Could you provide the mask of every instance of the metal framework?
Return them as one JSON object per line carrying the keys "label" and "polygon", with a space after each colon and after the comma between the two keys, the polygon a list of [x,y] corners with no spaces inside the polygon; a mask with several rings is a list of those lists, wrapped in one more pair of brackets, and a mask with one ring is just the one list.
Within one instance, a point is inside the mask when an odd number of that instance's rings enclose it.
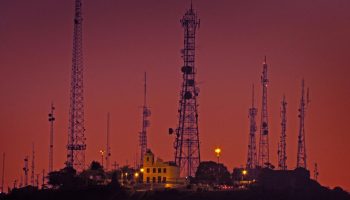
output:
{"label": "metal framework", "polygon": [[143,164],[143,159],[145,154],[147,150],[147,129],[150,125],[150,122],[149,117],[151,116],[151,112],[149,107],[147,105],[147,75],[145,71],[144,76],[144,97],[142,113],[142,128],[140,132],[139,133],[139,138],[140,156],[140,168]]}
{"label": "metal framework", "polygon": [[51,110],[49,114],[48,115],[48,120],[50,124],[50,136],[49,153],[49,164],[48,171],[49,173],[53,171],[53,142],[54,126],[54,122],[55,120],[54,113],[55,108],[52,102],[51,104]]}
{"label": "metal framework", "polygon": [[318,166],[316,162],[314,165],[314,180],[316,180],[317,182],[319,174],[318,170]]}
{"label": "metal framework", "polygon": [[81,0],[76,0],[75,3],[74,33],[73,40],[72,65],[70,101],[69,124],[69,128],[67,150],[67,157],[66,166],[75,168],[78,171],[82,171],[85,167],[85,154],[86,146],[85,142],[86,140],[84,132],[85,132],[84,123],[84,107],[83,84],[83,68],[82,27],[82,5]]}
{"label": "metal framework", "polygon": [[297,159],[297,168],[307,168],[307,157],[306,152],[305,133],[305,115],[307,107],[307,106],[309,103],[309,93],[307,89],[307,96],[305,101],[305,93],[304,86],[305,85],[304,80],[304,79],[302,80],[301,97],[299,110],[299,116],[298,114],[299,120],[299,129],[298,140]]}
{"label": "metal framework", "polygon": [[260,167],[270,167],[269,156],[269,139],[268,137],[269,133],[268,122],[267,101],[267,88],[269,80],[268,79],[268,73],[267,75],[268,70],[268,66],[266,62],[266,55],[263,64],[263,72],[261,77],[261,81],[263,90],[262,102],[261,121],[260,128],[259,149],[258,161]]}
{"label": "metal framework", "polygon": [[174,143],[175,153],[175,163],[180,167],[181,175],[189,177],[194,176],[200,161],[200,148],[198,124],[198,109],[197,98],[200,90],[196,86],[196,82],[195,77],[196,73],[195,62],[195,41],[196,31],[200,24],[200,21],[196,13],[193,8],[191,2],[191,6],[180,21],[184,30],[184,48],[182,51],[182,57],[184,61],[184,64],[181,70],[183,74],[183,81],[180,96],[178,115],[178,126],[176,130],[176,138]]}
{"label": "metal framework", "polygon": [[248,154],[246,167],[249,169],[254,169],[258,165],[257,161],[256,142],[256,132],[257,128],[256,121],[256,116],[258,111],[254,104],[254,84],[252,87],[252,105],[249,109],[250,130],[249,135],[248,150]]}
{"label": "metal framework", "polygon": [[287,166],[286,159],[287,161],[286,146],[286,126],[287,120],[286,115],[287,109],[286,111],[287,105],[287,103],[285,99],[285,96],[283,96],[283,99],[281,103],[281,132],[280,141],[278,147],[278,168],[281,170],[287,170]]}

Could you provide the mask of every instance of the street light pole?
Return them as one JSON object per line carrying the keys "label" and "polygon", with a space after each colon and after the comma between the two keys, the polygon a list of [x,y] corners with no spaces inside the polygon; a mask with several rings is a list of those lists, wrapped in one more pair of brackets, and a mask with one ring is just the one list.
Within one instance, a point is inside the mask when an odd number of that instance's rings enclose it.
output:
{"label": "street light pole", "polygon": [[217,159],[217,169],[218,167],[217,174],[217,184],[219,184],[219,178],[220,168],[219,164],[220,162],[219,161],[221,150],[218,146],[217,148],[215,148],[214,152],[216,153]]}

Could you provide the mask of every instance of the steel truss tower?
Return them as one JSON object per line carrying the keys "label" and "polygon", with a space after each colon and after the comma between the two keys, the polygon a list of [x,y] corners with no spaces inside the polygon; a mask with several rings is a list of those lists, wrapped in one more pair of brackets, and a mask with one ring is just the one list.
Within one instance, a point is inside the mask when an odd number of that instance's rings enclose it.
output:
{"label": "steel truss tower", "polygon": [[286,111],[287,103],[285,99],[285,96],[283,96],[283,99],[281,103],[281,132],[280,141],[278,145],[278,168],[281,170],[287,170],[287,166],[286,159],[287,161],[286,146],[286,124],[287,120],[286,115]]}
{"label": "steel truss tower", "polygon": [[85,167],[85,152],[86,148],[84,130],[85,132],[84,123],[84,107],[83,84],[83,74],[82,33],[82,5],[81,0],[76,0],[75,3],[74,33],[73,40],[72,65],[70,101],[69,124],[69,128],[67,150],[67,157],[66,166],[75,168],[78,171],[82,171]]}
{"label": "steel truss tower", "polygon": [[299,116],[298,114],[299,120],[299,129],[298,140],[297,159],[297,168],[307,168],[307,157],[306,153],[305,134],[305,114],[307,107],[307,106],[309,103],[309,93],[307,89],[307,97],[306,101],[305,99],[304,80],[305,79],[302,80],[301,97],[299,110]]}
{"label": "steel truss tower", "polygon": [[248,154],[246,167],[249,169],[255,169],[258,163],[257,162],[256,141],[256,132],[257,128],[256,123],[256,116],[258,111],[256,107],[254,105],[254,86],[253,84],[252,91],[252,105],[250,109],[249,110],[250,130],[249,135],[248,150]]}
{"label": "steel truss tower", "polygon": [[52,102],[51,105],[51,110],[49,114],[48,115],[48,120],[50,124],[50,136],[49,153],[49,165],[48,169],[49,173],[53,171],[53,142],[54,122],[55,120],[54,113],[55,108]]}
{"label": "steel truss tower", "polygon": [[268,70],[268,66],[266,62],[266,55],[263,64],[263,72],[261,77],[261,81],[263,90],[262,102],[261,121],[260,128],[259,149],[258,161],[260,167],[270,167],[269,156],[269,142],[268,137],[269,133],[268,122],[267,101],[267,88],[269,80],[268,79],[268,73],[267,75]]}
{"label": "steel truss tower", "polygon": [[150,122],[149,117],[151,116],[151,112],[149,108],[148,106],[147,108],[147,101],[146,103],[147,97],[147,76],[145,71],[144,76],[144,96],[142,116],[142,129],[140,133],[139,134],[139,138],[140,156],[140,166],[144,165],[143,164],[143,159],[145,154],[147,150],[147,128],[150,126]]}
{"label": "steel truss tower", "polygon": [[194,176],[200,161],[200,146],[198,124],[198,109],[197,98],[199,93],[199,89],[196,86],[195,76],[197,72],[195,66],[195,41],[196,31],[199,26],[200,22],[197,15],[192,7],[192,2],[191,6],[180,21],[184,30],[184,48],[182,51],[182,57],[184,61],[184,65],[181,69],[183,76],[182,89],[181,87],[178,115],[178,126],[176,130],[176,139],[174,143],[175,150],[175,163],[180,166],[181,176]]}

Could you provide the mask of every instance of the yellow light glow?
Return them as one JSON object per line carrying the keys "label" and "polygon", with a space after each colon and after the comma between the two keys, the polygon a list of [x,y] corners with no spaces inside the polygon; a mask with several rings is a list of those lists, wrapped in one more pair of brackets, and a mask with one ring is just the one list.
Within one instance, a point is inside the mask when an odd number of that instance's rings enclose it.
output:
{"label": "yellow light glow", "polygon": [[101,155],[104,155],[104,151],[102,150],[100,150]]}
{"label": "yellow light glow", "polygon": [[140,171],[141,172],[143,173],[144,172],[144,168],[141,168]]}
{"label": "yellow light glow", "polygon": [[136,172],[134,175],[136,177],[140,176],[138,175],[140,174]]}
{"label": "yellow light glow", "polygon": [[216,150],[214,150],[218,157],[220,156],[221,150],[218,146],[217,148],[214,149]]}
{"label": "yellow light glow", "polygon": [[243,170],[242,173],[243,175],[247,175],[248,171],[247,170]]}

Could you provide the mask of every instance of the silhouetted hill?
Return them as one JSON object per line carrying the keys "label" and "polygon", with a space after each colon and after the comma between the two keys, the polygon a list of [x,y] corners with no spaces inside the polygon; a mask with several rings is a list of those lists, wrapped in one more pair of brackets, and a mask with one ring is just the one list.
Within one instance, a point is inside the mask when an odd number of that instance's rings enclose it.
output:
{"label": "silhouetted hill", "polygon": [[94,186],[92,187],[78,189],[52,190],[36,190],[32,188],[28,188],[18,189],[5,196],[0,196],[0,200],[234,200],[312,200],[350,200],[350,194],[337,187],[332,190],[324,187],[312,188],[314,189],[305,188],[281,190],[282,189],[275,190],[259,188],[253,188],[249,190],[233,191],[200,191],[196,192],[190,191],[166,190],[160,191],[155,191],[135,192],[119,188],[113,188],[106,186]]}

